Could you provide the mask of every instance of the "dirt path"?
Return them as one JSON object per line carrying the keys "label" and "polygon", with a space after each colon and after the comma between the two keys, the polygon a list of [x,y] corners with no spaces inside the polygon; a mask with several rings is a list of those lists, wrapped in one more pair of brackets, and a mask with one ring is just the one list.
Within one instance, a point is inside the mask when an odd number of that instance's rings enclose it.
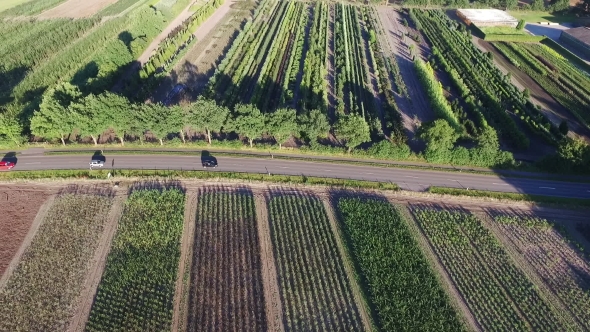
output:
{"label": "dirt path", "polygon": [[33,222],[27,234],[18,250],[14,255],[10,263],[7,267],[4,273],[0,279],[0,289],[2,289],[18,265],[20,261],[21,257],[32,241],[36,234],[41,224],[48,212],[51,207],[57,196],[54,194],[49,197],[43,204],[39,209]]}
{"label": "dirt path", "polygon": [[109,5],[119,0],[69,0],[55,7],[45,11],[38,15],[37,18],[41,19],[64,18],[82,18],[89,17],[93,15]]}
{"label": "dirt path", "polygon": [[260,248],[262,267],[263,289],[264,293],[267,324],[270,331],[284,331],[283,309],[280,298],[277,273],[271,239],[266,198],[261,191],[255,191],[255,200],[257,220],[258,231],[260,242]]}
{"label": "dirt path", "polygon": [[404,98],[406,102],[399,103],[403,123],[410,140],[414,137],[418,128],[421,123],[434,120],[435,116],[425,97],[425,92],[415,73],[412,56],[409,50],[409,45],[414,45],[415,51],[418,50],[422,58],[428,57],[427,51],[418,45],[411,39],[404,36],[409,30],[400,23],[402,19],[400,15],[394,8],[390,7],[379,6],[377,9],[378,15],[386,36],[390,50],[384,50],[384,52],[397,61],[403,80],[406,84],[410,100]]}
{"label": "dirt path", "polygon": [[541,106],[541,112],[548,117],[551,122],[558,127],[563,120],[567,121],[571,134],[575,134],[585,139],[590,143],[590,129],[580,124],[578,120],[564,107],[550,95],[533,79],[528,75],[513,65],[490,43],[474,36],[472,38],[474,44],[483,52],[493,52],[493,62],[504,74],[511,73],[511,83],[516,86],[520,91],[526,88],[530,91],[530,98],[531,102]]}
{"label": "dirt path", "polygon": [[239,31],[242,18],[247,16],[243,10],[232,8],[237,5],[237,2],[232,0],[225,0],[223,4],[206,20],[198,27],[194,34],[198,41],[194,45],[178,63],[162,83],[154,92],[152,98],[153,101],[163,101],[176,84],[182,83],[190,88],[194,100],[201,90],[207,83],[214,71],[218,60],[224,56],[225,45],[230,46],[236,32]]}
{"label": "dirt path", "polygon": [[360,286],[356,280],[354,269],[350,260],[350,256],[344,245],[342,235],[336,219],[336,215],[328,198],[322,196],[321,200],[324,206],[338,249],[339,253],[342,258],[344,268],[347,274],[347,278],[350,282],[352,291],[353,298],[357,305],[361,319],[366,331],[373,331],[374,329],[372,324],[372,320],[370,316],[368,304],[363,296]]}
{"label": "dirt path", "polygon": [[95,295],[105,267],[108,254],[110,250],[111,244],[116,232],[118,223],[121,217],[127,197],[126,191],[119,189],[115,197],[108,215],[104,230],[99,241],[99,245],[96,250],[93,258],[89,263],[90,268],[83,285],[82,290],[77,300],[77,309],[69,324],[67,331],[72,332],[84,331],[85,326],[91,310]]}
{"label": "dirt path", "polygon": [[183,235],[181,241],[181,253],[175,290],[174,301],[174,307],[172,323],[172,331],[186,331],[188,301],[190,267],[191,262],[194,237],[194,232],[196,217],[196,213],[198,198],[198,191],[195,189],[190,189],[186,194],[184,217],[184,224]]}
{"label": "dirt path", "polygon": [[434,251],[434,250],[419,226],[409,212],[406,206],[401,205],[390,197],[389,200],[391,204],[397,206],[405,217],[410,230],[413,234],[419,245],[424,255],[436,272],[439,281],[449,296],[452,304],[455,307],[456,311],[461,313],[464,323],[475,331],[482,331],[482,327],[478,323],[463,297],[457,289],[456,286],[449,276],[448,272]]}

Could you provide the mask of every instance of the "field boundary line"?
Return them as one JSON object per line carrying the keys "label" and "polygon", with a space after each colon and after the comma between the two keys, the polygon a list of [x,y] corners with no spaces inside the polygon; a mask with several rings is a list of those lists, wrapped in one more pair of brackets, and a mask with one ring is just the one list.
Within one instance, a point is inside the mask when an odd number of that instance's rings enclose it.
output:
{"label": "field boundary line", "polygon": [[280,298],[279,291],[278,278],[277,274],[270,230],[266,197],[259,189],[253,190],[255,203],[257,226],[260,245],[260,252],[262,267],[262,273],[263,289],[265,301],[265,308],[267,320],[268,330],[285,332],[283,312],[283,306]]}
{"label": "field boundary line", "polygon": [[49,210],[53,204],[58,194],[53,194],[47,198],[43,204],[39,209],[35,218],[27,234],[18,250],[4,272],[0,279],[0,290],[2,290],[6,285],[12,274],[17,267],[20,261],[23,254],[29,247],[37,233]]}
{"label": "field boundary line", "polygon": [[188,294],[190,277],[185,279],[188,270],[189,276],[191,271],[194,235],[196,220],[196,212],[198,201],[198,189],[194,188],[187,191],[185,200],[184,223],[183,235],[181,241],[181,251],[175,289],[173,314],[172,323],[172,331],[185,331],[187,323]]}
{"label": "field boundary line", "polygon": [[[541,276],[537,273],[535,268],[525,259],[524,255],[516,243],[513,242],[501,229],[497,227],[489,214],[482,212],[471,212],[479,219],[484,227],[491,232],[496,239],[503,245],[503,249],[513,261],[516,267],[522,271],[532,284],[536,286],[539,291],[540,297],[545,300],[549,307],[554,310],[556,316],[564,326],[572,327],[576,327],[576,330],[583,331],[584,329],[566,305],[555,294],[548,285],[543,282]],[[563,312],[567,313],[567,317],[563,318]]]}
{"label": "field boundary line", "polygon": [[319,197],[322,203],[332,231],[345,270],[349,281],[351,285],[352,293],[354,299],[357,305],[361,319],[366,331],[373,331],[377,330],[375,324],[371,318],[368,302],[363,295],[361,288],[355,276],[354,268],[351,263],[349,254],[342,240],[342,235],[336,219],[336,215],[328,198],[326,197]]}
{"label": "field boundary line", "polygon": [[428,262],[438,281],[446,292],[453,307],[459,312],[463,322],[474,330],[480,332],[484,330],[478,322],[466,302],[463,296],[459,291],[450,277],[448,272],[434,251],[432,245],[423,232],[421,228],[408,210],[407,206],[407,202],[403,203],[396,201],[391,197],[387,197],[388,202],[397,210],[399,211],[414,239],[418,242],[418,246]]}
{"label": "field boundary line", "polygon": [[94,297],[97,291],[98,286],[101,280],[113,239],[117,230],[118,223],[122,215],[124,208],[124,203],[127,198],[126,191],[120,190],[118,191],[113,201],[105,224],[105,228],[100,238],[98,246],[90,263],[91,268],[86,276],[82,290],[76,302],[77,308],[74,315],[71,319],[67,331],[70,332],[78,332],[84,331],[94,301]]}

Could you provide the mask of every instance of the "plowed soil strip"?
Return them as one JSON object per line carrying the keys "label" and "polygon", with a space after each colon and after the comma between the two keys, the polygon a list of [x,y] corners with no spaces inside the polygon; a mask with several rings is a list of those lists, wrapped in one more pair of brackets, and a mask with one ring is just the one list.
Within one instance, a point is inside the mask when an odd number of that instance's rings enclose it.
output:
{"label": "plowed soil strip", "polygon": [[186,195],[183,236],[181,240],[181,252],[174,301],[174,309],[172,325],[172,331],[183,331],[186,329],[188,298],[188,278],[185,278],[187,272],[190,268],[192,248],[194,236],[194,230],[196,218],[196,210],[198,195],[196,189],[188,191]]}
{"label": "plowed soil strip", "polygon": [[0,289],[3,288],[16,267],[17,267],[21,257],[26,249],[28,247],[35,236],[41,224],[54,201],[57,195],[52,195],[47,199],[39,209],[35,218],[29,230],[20,247],[14,256],[0,279]]}
{"label": "plowed soil strip", "polygon": [[266,200],[263,194],[257,193],[255,199],[258,232],[260,240],[261,253],[262,271],[263,287],[265,302],[265,308],[267,316],[269,330],[274,331],[284,331],[282,308],[278,286],[278,281],[273,250],[271,240]]}
{"label": "plowed soil strip", "polygon": [[94,299],[99,282],[100,283],[113,237],[117,229],[118,222],[121,217],[127,196],[126,192],[121,190],[116,196],[108,216],[104,231],[100,239],[99,245],[90,264],[93,266],[87,276],[81,293],[78,300],[78,307],[77,311],[73,317],[68,328],[67,332],[74,332],[83,331],[85,327]]}

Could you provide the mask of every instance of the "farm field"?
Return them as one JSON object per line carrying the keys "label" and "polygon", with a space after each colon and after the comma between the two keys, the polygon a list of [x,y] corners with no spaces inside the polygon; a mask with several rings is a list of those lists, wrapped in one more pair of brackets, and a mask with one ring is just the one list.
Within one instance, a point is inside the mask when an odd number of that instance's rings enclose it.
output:
{"label": "farm field", "polygon": [[36,216],[40,208],[52,193],[50,190],[38,189],[27,186],[8,186],[3,188],[4,192],[0,196],[5,196],[0,199],[0,209],[3,213],[3,217],[0,221],[0,229],[3,229],[0,233],[0,276],[2,276],[27,235]]}
{"label": "farm field", "polygon": [[439,258],[481,327],[486,330],[516,330],[529,329],[549,331],[564,330],[571,328],[563,315],[544,298],[523,272],[514,262],[491,232],[474,216],[466,212],[437,210],[417,205],[410,209],[423,231],[434,251]]}
{"label": "farm field", "polygon": [[[0,17],[11,17],[26,16],[30,16],[41,13],[45,10],[49,9],[58,5],[63,2],[69,0],[9,0],[3,1],[0,5]],[[4,5],[4,10],[2,11],[1,9]]]}
{"label": "farm field", "polygon": [[261,270],[260,245],[257,231],[254,199],[251,193],[217,190],[213,187],[201,191],[198,198],[194,239],[194,246],[192,250],[192,268],[190,274],[190,288],[186,331],[261,331],[267,329],[267,322]]}
{"label": "farm field", "polygon": [[90,331],[134,330],[162,330],[171,328],[174,294],[180,255],[180,242],[183,226],[184,191],[177,188],[164,188],[152,189],[148,188],[142,189],[135,189],[129,196],[107,259],[106,265],[96,295],[85,330]]}
{"label": "farm field", "polygon": [[[26,248],[14,270],[0,278],[0,300],[10,305],[0,306],[0,329],[13,331],[81,329],[88,331],[135,330],[220,330],[312,329],[323,330],[473,330],[583,330],[588,328],[588,285],[590,278],[589,242],[583,234],[588,212],[539,207],[516,202],[493,202],[471,198],[452,198],[393,192],[337,190],[321,187],[294,187],[260,184],[213,183],[195,180],[176,182],[154,180],[147,182],[122,181],[116,195],[108,186],[90,187],[87,181],[41,182],[26,185],[2,184],[1,189],[23,190],[32,185],[39,191],[24,201],[41,208],[38,230],[25,243]],[[106,257],[103,269],[97,252]],[[181,265],[181,250],[188,259]],[[79,308],[88,304],[86,314]]]}
{"label": "farm field", "polygon": [[111,4],[112,4],[120,0],[67,0],[67,1],[55,7],[45,11],[38,15],[38,18],[42,19],[61,18],[80,18],[92,16]]}
{"label": "farm field", "polygon": [[0,3],[0,12],[1,12],[7,9],[14,7],[18,5],[26,2],[30,0],[5,0]]}
{"label": "farm field", "polygon": [[105,228],[106,216],[112,203],[111,193],[104,191],[100,194],[65,193],[58,196],[43,219],[35,235],[23,254],[16,268],[8,278],[5,286],[0,289],[0,325],[0,330],[7,331],[44,330],[65,330],[77,307],[76,301],[81,291],[87,274],[93,266],[89,263],[99,244],[99,240]]}
{"label": "farm field", "polygon": [[364,331],[372,329],[362,322],[360,303],[355,303],[351,282],[355,282],[346,272],[324,208],[319,199],[313,196],[301,196],[281,195],[277,193],[269,199],[268,207],[272,241],[274,246],[279,286],[283,307],[283,314],[286,331],[317,330],[334,331],[339,330]]}

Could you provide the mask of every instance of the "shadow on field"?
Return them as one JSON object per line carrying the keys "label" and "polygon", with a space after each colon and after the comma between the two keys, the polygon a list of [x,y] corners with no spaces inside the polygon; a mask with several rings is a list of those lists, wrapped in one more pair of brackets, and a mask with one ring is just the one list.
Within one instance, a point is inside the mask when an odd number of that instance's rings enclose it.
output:
{"label": "shadow on field", "polygon": [[0,67],[0,105],[8,104],[14,99],[11,95],[14,89],[25,77],[27,73],[30,68],[23,66],[18,67],[10,69],[5,71],[1,65]]}
{"label": "shadow on field", "polygon": [[153,180],[144,180],[135,182],[129,187],[128,192],[129,195],[135,191],[146,190],[157,190],[162,191],[166,190],[175,189],[181,191],[182,193],[186,193],[186,189],[180,180],[161,180],[155,179]]}

